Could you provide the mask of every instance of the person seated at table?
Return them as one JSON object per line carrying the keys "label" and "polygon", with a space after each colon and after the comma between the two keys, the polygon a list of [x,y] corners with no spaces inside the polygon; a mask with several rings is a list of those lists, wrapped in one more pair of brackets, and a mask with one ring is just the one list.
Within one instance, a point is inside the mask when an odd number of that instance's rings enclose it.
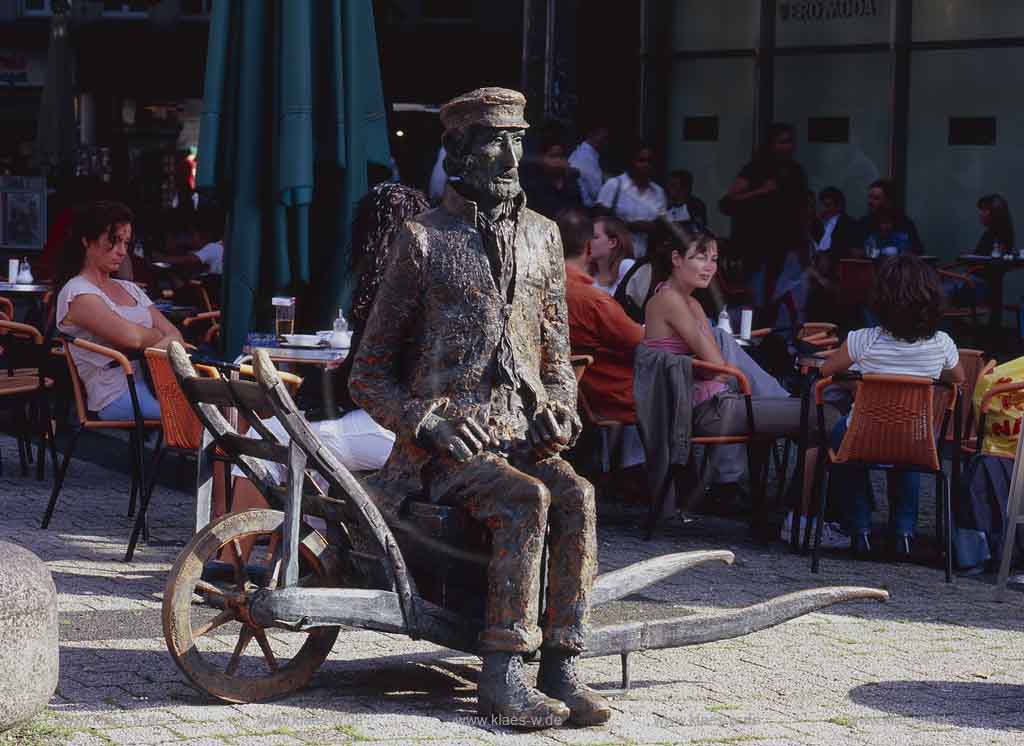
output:
{"label": "person seated at table", "polygon": [[566,278],[566,298],[571,349],[574,354],[590,355],[594,358],[580,382],[580,388],[593,410],[601,416],[623,424],[618,463],[611,464],[613,470],[626,470],[644,463],[645,456],[636,425],[636,409],[633,394],[633,360],[635,349],[643,338],[643,330],[608,293],[597,288],[594,280],[587,272],[588,246],[592,241],[595,230],[588,212],[582,208],[568,208],[557,215],[557,223],[562,241]]}
{"label": "person seated at table", "polygon": [[[974,253],[981,256],[992,256],[995,252],[1001,255],[1011,253],[1015,250],[1015,234],[1008,203],[1003,197],[996,193],[980,197],[976,204],[981,225],[985,228],[976,245]],[[952,304],[958,307],[970,307],[980,305],[988,300],[990,289],[986,278],[983,273],[973,272],[968,267],[970,282],[953,278],[944,279],[943,285]],[[964,271],[955,268],[954,272]]]}
{"label": "person seated at table", "polygon": [[593,222],[593,231],[588,249],[588,271],[594,281],[595,288],[614,297],[621,282],[634,265],[632,236],[624,222],[617,218],[605,215],[596,217]]}
{"label": "person seated at table", "polygon": [[[945,298],[937,271],[913,254],[887,259],[878,269],[873,293],[872,310],[879,325],[851,332],[841,346],[823,365],[820,373],[827,377],[849,370],[867,373],[937,378],[941,376],[955,383],[964,382],[964,374],[955,342],[939,328]],[[848,528],[853,540],[852,545],[855,554],[861,555],[871,553],[871,506],[866,489],[866,476],[850,474],[835,482],[835,489],[846,509]],[[917,518],[920,474],[904,472],[900,490],[893,478],[888,481],[890,504],[894,505],[892,532],[896,555],[903,558],[910,554]],[[838,450],[856,408],[855,403],[853,411],[837,423],[832,431],[832,448]]]}
{"label": "person seated at table", "polygon": [[[133,213],[124,205],[116,202],[92,202],[75,211],[71,236],[60,256],[61,262],[57,283],[56,322],[60,332],[123,351],[138,353],[148,347],[164,348],[172,340],[182,341],[181,334],[156,308],[136,284],[112,277],[126,259],[132,236]],[[71,354],[86,392],[87,407],[104,420],[133,420],[134,412],[125,372],[104,355],[72,346]],[[160,415],[159,403],[140,373],[140,364],[135,362],[135,387],[142,416],[146,419],[158,419]]]}
{"label": "person seated at table", "polygon": [[919,255],[924,253],[924,247],[915,224],[905,213],[898,204],[895,184],[890,179],[880,179],[875,181],[870,185],[868,193],[868,214],[861,220],[863,235],[867,236],[879,232],[879,211],[886,207],[895,215],[893,230],[906,234],[909,242],[909,249],[914,253]]}
{"label": "person seated at table", "polygon": [[[708,287],[717,271],[718,251],[716,237],[701,226],[691,223],[681,226],[683,242],[666,243],[654,254],[654,261],[668,278],[647,305],[644,344],[720,365],[725,364],[725,359],[702,307],[693,294],[697,289]],[[692,434],[699,436],[743,435],[748,432],[745,399],[735,388],[735,381],[717,376],[695,381],[692,396]],[[799,437],[801,421],[801,400],[792,397],[752,396],[754,419],[758,434],[794,438]],[[806,523],[817,449],[807,449],[800,524]],[[832,524],[823,525],[823,546],[845,546],[848,542]],[[826,425],[831,429],[839,418],[838,410],[826,405]],[[783,527],[783,534],[787,536],[795,522],[791,513]],[[754,480],[759,470],[749,476]]]}
{"label": "person seated at table", "polygon": [[223,259],[224,253],[223,234],[225,218],[223,211],[212,206],[206,206],[197,214],[192,232],[191,245],[196,250],[183,254],[154,253],[154,260],[161,261],[171,265],[177,271],[188,275],[205,273],[219,275],[223,275]]}
{"label": "person seated at table", "polygon": [[993,249],[998,247],[1001,253],[1011,252],[1015,247],[1015,236],[1012,218],[1007,200],[998,194],[990,194],[980,198],[977,202],[979,221],[985,230],[979,238],[974,252],[979,255],[989,256],[993,254]]}
{"label": "person seated at table", "polygon": [[900,217],[897,211],[888,207],[881,207],[875,214],[875,228],[868,233],[865,239],[865,251],[868,256],[874,258],[875,256],[890,257],[912,252],[913,248],[911,237],[907,230],[899,228]]}
{"label": "person seated at table", "polygon": [[707,210],[704,201],[692,193],[694,177],[690,171],[682,169],[672,171],[666,184],[666,190],[668,201],[666,216],[671,222],[696,222],[707,226]]}

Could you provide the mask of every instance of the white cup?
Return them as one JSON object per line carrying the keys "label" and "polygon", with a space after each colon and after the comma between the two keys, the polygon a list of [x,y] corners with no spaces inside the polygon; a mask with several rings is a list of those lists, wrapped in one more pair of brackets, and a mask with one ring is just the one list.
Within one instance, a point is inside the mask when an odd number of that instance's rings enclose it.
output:
{"label": "white cup", "polygon": [[751,338],[752,328],[752,309],[746,308],[741,309],[740,337],[744,340],[748,340]]}
{"label": "white cup", "polygon": [[12,284],[17,284],[20,264],[19,260],[15,258],[8,260],[8,281]]}

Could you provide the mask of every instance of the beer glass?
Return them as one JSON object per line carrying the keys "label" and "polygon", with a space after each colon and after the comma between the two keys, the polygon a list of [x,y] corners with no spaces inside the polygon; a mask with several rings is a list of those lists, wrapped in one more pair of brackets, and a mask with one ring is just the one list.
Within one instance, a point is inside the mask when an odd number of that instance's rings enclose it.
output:
{"label": "beer glass", "polygon": [[275,332],[278,337],[294,333],[295,297],[275,297],[271,299],[275,312]]}

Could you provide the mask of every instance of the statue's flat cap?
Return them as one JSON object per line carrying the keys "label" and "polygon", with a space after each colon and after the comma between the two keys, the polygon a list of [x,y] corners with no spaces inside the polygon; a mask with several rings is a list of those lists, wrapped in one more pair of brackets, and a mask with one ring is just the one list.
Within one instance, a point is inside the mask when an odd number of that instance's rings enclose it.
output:
{"label": "statue's flat cap", "polygon": [[477,89],[454,98],[443,105],[440,110],[440,118],[445,131],[465,131],[473,125],[502,128],[525,129],[529,126],[524,117],[526,100],[523,94],[514,90],[498,87],[487,87]]}

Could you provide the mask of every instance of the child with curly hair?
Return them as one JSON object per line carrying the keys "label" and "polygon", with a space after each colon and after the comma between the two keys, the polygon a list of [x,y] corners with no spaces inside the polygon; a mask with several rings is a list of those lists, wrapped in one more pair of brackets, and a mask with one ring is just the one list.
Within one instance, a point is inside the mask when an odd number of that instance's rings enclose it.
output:
{"label": "child with curly hair", "polygon": [[[941,376],[953,382],[963,382],[964,375],[956,345],[949,335],[938,329],[945,299],[938,273],[915,255],[902,255],[885,261],[877,272],[871,309],[879,325],[852,331],[839,350],[828,359],[822,368],[822,375],[831,376],[849,370],[867,373],[937,378]],[[894,505],[892,530],[897,558],[909,555],[917,519],[920,475],[910,472],[902,474],[902,489],[897,491],[890,481],[889,496]],[[847,521],[855,554],[870,554],[871,502],[865,489],[866,479],[851,475],[849,479],[836,480],[836,487],[847,510]],[[855,416],[855,410],[837,423],[832,434],[832,446],[838,450],[851,418]]]}

